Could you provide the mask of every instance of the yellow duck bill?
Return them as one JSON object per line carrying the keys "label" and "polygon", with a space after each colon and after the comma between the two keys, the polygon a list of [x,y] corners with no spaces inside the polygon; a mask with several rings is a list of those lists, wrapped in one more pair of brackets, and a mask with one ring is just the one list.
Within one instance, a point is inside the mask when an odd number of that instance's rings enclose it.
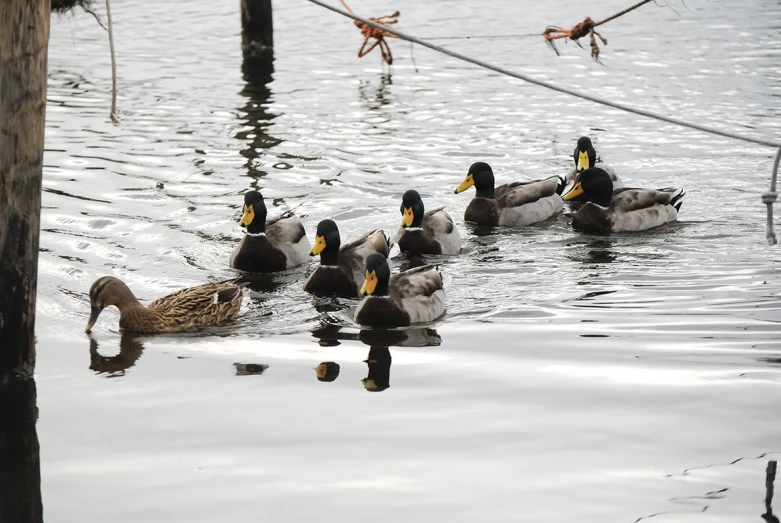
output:
{"label": "yellow duck bill", "polygon": [[242,218],[240,220],[240,225],[245,226],[249,226],[253,221],[255,216],[254,209],[251,205],[244,205],[243,214]]}
{"label": "yellow duck bill", "polygon": [[360,290],[360,294],[364,296],[373,294],[376,288],[378,281],[375,271],[370,272],[372,273],[366,272],[365,276],[365,280]]}
{"label": "yellow duck bill", "polygon": [[472,174],[468,174],[464,181],[454,190],[456,194],[460,193],[474,186],[474,180]]}
{"label": "yellow duck bill", "polygon": [[586,169],[590,168],[589,156],[587,151],[580,151],[578,157],[577,171],[582,171]]}
{"label": "yellow duck bill", "polygon": [[324,236],[316,236],[316,240],[314,245],[311,249],[309,253],[310,256],[315,256],[320,254],[326,247],[326,242]]}
{"label": "yellow duck bill", "polygon": [[414,213],[412,208],[404,208],[403,213],[403,217],[401,223],[401,227],[410,227],[414,221]]}
{"label": "yellow duck bill", "polygon": [[582,184],[579,181],[569,192],[562,197],[564,201],[568,201],[583,194]]}

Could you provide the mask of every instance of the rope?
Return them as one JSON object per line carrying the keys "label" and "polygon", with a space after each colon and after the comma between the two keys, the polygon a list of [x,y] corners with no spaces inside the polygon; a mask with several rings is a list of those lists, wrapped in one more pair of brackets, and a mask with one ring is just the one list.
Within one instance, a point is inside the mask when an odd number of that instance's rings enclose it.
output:
{"label": "rope", "polygon": [[116,106],[117,83],[117,79],[115,55],[113,36],[113,30],[110,6],[110,0],[106,0],[106,6],[108,29],[111,60],[112,80],[112,94],[110,114],[110,119],[115,125],[119,123]]}
{"label": "rope", "polygon": [[615,102],[531,77],[522,73],[515,72],[459,53],[402,32],[396,29],[376,23],[328,4],[321,0],[306,0],[315,4],[354,20],[394,35],[399,38],[425,47],[441,53],[520,80],[552,90],[609,107],[672,124],[754,144],[767,146],[779,149],[774,166],[770,190],[762,195],[763,203],[767,204],[768,210],[768,225],[767,234],[768,242],[772,245],[776,243],[775,234],[773,228],[773,211],[772,206],[777,197],[776,184],[779,162],[781,158],[781,143],[767,139],[719,129],[704,125],[692,123],[676,118],[659,114],[646,110]]}
{"label": "rope", "polygon": [[640,7],[640,6],[655,0],[642,0],[642,1],[624,10],[601,21],[594,24],[594,28],[595,27],[602,25],[631,11]]}

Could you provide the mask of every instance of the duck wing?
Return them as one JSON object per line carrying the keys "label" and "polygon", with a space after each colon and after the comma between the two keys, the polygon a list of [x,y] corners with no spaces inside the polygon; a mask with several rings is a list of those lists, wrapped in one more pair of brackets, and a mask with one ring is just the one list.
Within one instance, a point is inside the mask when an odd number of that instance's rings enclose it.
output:
{"label": "duck wing", "polygon": [[389,242],[383,230],[376,229],[366,233],[357,239],[341,247],[339,253],[339,264],[347,274],[352,275],[353,280],[359,289],[363,282],[366,259],[372,254],[379,253],[387,258],[389,254]]}
{"label": "duck wing", "polygon": [[311,247],[303,225],[296,215],[290,210],[279,217],[266,222],[266,237],[271,245],[280,251],[284,254],[287,268],[303,264],[309,261],[308,253]]}
{"label": "duck wing", "polygon": [[389,284],[389,295],[394,299],[399,300],[419,296],[431,296],[436,292],[443,289],[442,276],[437,266],[433,265],[426,265],[404,271],[391,277]]}
{"label": "duck wing", "polygon": [[512,207],[517,207],[556,194],[562,184],[562,179],[556,175],[545,179],[523,182],[517,182],[500,186],[495,189],[495,198],[500,206],[505,208]]}
{"label": "duck wing", "polygon": [[667,205],[671,203],[679,190],[675,188],[653,189],[631,188],[614,189],[612,201],[610,207],[615,212],[629,212],[649,208],[657,204],[662,205]]}

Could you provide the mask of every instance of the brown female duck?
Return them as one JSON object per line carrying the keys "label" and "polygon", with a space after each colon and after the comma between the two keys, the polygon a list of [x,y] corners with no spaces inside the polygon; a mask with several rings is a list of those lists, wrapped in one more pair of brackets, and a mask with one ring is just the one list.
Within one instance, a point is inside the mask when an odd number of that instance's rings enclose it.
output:
{"label": "brown female duck", "polygon": [[127,332],[150,333],[161,333],[180,332],[201,326],[222,324],[234,320],[239,311],[243,296],[243,290],[241,286],[229,283],[213,283],[184,289],[156,300],[145,307],[136,298],[126,284],[117,278],[109,276],[105,276],[95,281],[90,289],[91,313],[86,329],[89,334],[104,307],[115,306],[120,310],[119,327]]}

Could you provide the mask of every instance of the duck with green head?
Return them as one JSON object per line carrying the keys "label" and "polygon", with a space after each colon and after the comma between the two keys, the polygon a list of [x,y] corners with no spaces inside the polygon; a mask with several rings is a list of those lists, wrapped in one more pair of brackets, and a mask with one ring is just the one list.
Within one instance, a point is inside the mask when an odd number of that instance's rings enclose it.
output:
{"label": "duck with green head", "polygon": [[433,321],[444,314],[446,298],[441,274],[436,266],[428,265],[407,270],[392,276],[387,260],[381,254],[372,254],[367,259],[361,293],[364,297],[356,310],[354,320],[361,325],[380,327],[392,327],[405,326],[416,323]]}
{"label": "duck with green head", "polygon": [[382,230],[374,230],[366,233],[354,241],[345,245],[341,245],[341,238],[337,224],[333,220],[327,219],[318,223],[315,239],[315,243],[309,253],[310,257],[320,255],[320,264],[309,276],[303,286],[303,290],[312,294],[325,295],[334,295],[347,298],[358,297],[363,282],[364,268],[369,255],[377,253],[387,259],[390,255],[392,244]]}
{"label": "duck with green head", "polygon": [[[589,168],[598,167],[608,173],[611,178],[614,189],[624,188],[624,184],[619,178],[612,167],[602,162],[598,156],[590,138],[586,136],[582,136],[578,140],[573,155],[575,166],[566,176],[566,182],[574,184],[579,173]],[[582,202],[586,201],[584,196],[579,196],[568,201],[575,202]]]}
{"label": "duck with green head", "polygon": [[445,254],[449,255],[458,254],[461,249],[461,236],[452,219],[442,206],[426,212],[421,196],[416,190],[408,190],[403,194],[400,209],[402,216],[401,227],[395,236],[394,241],[402,252],[418,254]]}
{"label": "duck with green head", "polygon": [[676,220],[685,192],[676,188],[651,189],[623,188],[614,190],[612,180],[608,172],[600,168],[589,168],[579,174],[578,180],[572,189],[564,195],[563,200],[568,201],[580,196],[585,197],[586,203],[582,205],[573,218],[573,229],[592,234],[604,234],[617,232],[646,230]]}
{"label": "duck with green head", "polygon": [[281,271],[308,262],[310,245],[303,226],[295,214],[289,211],[276,218],[267,221],[267,209],[262,194],[257,191],[248,191],[244,197],[243,214],[240,222],[241,226],[246,227],[246,232],[230,259],[230,266],[243,271],[262,273]]}
{"label": "duck with green head", "polygon": [[477,162],[471,165],[464,181],[455,189],[455,193],[460,193],[472,187],[476,188],[476,194],[467,207],[463,220],[483,225],[497,225],[515,227],[521,227],[541,222],[551,218],[558,214],[564,206],[561,197],[565,182],[562,178],[555,176],[539,180],[511,183],[495,187],[494,173],[489,165],[483,162]]}

